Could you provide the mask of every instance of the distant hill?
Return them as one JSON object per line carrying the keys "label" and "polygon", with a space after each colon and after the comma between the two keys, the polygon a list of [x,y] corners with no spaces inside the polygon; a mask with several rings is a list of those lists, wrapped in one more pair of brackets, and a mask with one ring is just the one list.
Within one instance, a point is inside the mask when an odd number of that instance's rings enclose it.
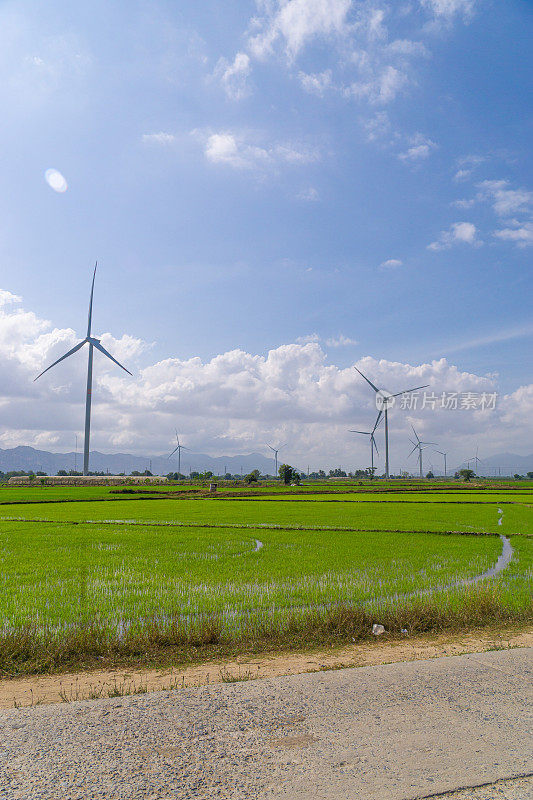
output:
{"label": "distant hill", "polygon": [[[0,471],[5,472],[13,470],[36,471],[40,470],[50,474],[56,474],[60,469],[69,470],[76,468],[81,471],[84,455],[79,451],[76,458],[75,452],[63,453],[53,453],[26,446],[20,446],[10,449],[0,449]],[[182,453],[181,468],[183,474],[188,474],[190,470],[195,471],[209,470],[216,474],[222,474],[225,470],[233,474],[248,473],[254,469],[259,469],[262,474],[274,474],[274,460],[257,453],[235,456],[212,457],[207,454]],[[97,451],[90,451],[90,467],[92,471],[108,471],[112,474],[130,473],[134,470],[143,471],[150,468],[153,474],[165,475],[171,471],[177,471],[177,457],[168,458],[164,456],[138,456],[130,454],[104,454]]]}
{"label": "distant hill", "polygon": [[[522,456],[509,453],[504,453],[491,456],[481,459],[477,469],[472,461],[471,468],[475,470],[480,476],[492,477],[500,475],[503,476],[512,476],[515,474],[526,475],[528,471],[533,471],[533,454],[526,456]],[[467,465],[463,464],[447,471],[452,475],[459,469],[463,468]]]}

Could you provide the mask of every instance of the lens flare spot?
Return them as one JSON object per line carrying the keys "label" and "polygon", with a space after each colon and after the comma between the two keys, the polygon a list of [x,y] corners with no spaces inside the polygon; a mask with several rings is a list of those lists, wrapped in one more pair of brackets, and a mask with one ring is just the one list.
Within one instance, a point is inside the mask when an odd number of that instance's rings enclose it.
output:
{"label": "lens flare spot", "polygon": [[67,190],[68,186],[67,182],[64,176],[57,170],[52,168],[46,170],[45,175],[45,179],[49,186],[55,191],[59,193],[63,193]]}

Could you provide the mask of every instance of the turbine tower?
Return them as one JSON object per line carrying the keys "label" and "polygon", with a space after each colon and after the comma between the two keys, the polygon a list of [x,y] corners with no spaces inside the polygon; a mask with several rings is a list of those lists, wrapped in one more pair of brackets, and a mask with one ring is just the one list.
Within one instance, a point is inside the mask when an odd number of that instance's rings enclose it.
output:
{"label": "turbine tower", "polygon": [[277,478],[278,474],[278,454],[279,450],[286,446],[286,442],[285,444],[281,445],[276,448],[272,447],[272,446],[267,444],[267,448],[268,447],[274,452],[275,464],[275,475]]}
{"label": "turbine tower", "polygon": [[423,477],[422,450],[426,447],[430,445],[434,445],[437,443],[425,442],[421,441],[413,426],[411,426],[413,430],[414,434],[416,438],[416,442],[410,441],[414,445],[413,450],[409,454],[409,458],[418,448],[419,470],[420,478],[424,478]]}
{"label": "turbine tower", "polygon": [[169,460],[177,450],[178,454],[178,474],[181,478],[181,450],[190,450],[186,447],[180,443],[178,433],[176,428],[176,435],[177,445],[170,455],[168,456]]}
{"label": "turbine tower", "polygon": [[92,313],[94,286],[97,264],[95,264],[92,281],[89,308],[87,334],[85,338],[65,354],[54,362],[42,372],[34,379],[35,381],[53,367],[79,350],[87,343],[89,344],[86,398],[85,421],[84,454],[83,474],[88,476],[89,468],[89,452],[90,432],[91,410],[92,388],[93,354],[94,348],[98,350],[130,375],[133,375],[104,348],[99,340],[91,336]]}
{"label": "turbine tower", "polygon": [[447,477],[447,452],[435,450],[437,451],[434,451],[442,455],[443,455],[444,461],[444,477]]}
{"label": "turbine tower", "polygon": [[371,477],[374,478],[374,448],[378,456],[379,453],[375,439],[375,432],[381,420],[383,412],[384,411],[380,410],[377,417],[375,424],[371,432],[366,431],[350,430],[349,432],[370,436],[371,456]]}
{"label": "turbine tower", "polygon": [[390,394],[384,390],[378,388],[356,367],[353,368],[360,374],[376,393],[376,404],[381,403],[381,408],[384,412],[385,426],[385,474],[386,478],[390,478],[389,469],[389,452],[388,429],[388,405],[394,401],[394,398],[410,392],[416,391],[423,388],[427,388],[428,385],[419,386],[399,392],[394,394]]}

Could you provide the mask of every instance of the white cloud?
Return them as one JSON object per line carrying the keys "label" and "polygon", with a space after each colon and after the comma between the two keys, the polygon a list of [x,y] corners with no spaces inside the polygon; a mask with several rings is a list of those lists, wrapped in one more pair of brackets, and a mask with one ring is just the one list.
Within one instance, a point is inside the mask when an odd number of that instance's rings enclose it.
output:
{"label": "white cloud", "polygon": [[5,305],[9,304],[22,303],[22,298],[18,295],[16,295],[6,290],[0,289],[0,308]]}
{"label": "white cloud", "polygon": [[450,19],[457,15],[462,15],[465,19],[469,19],[472,15],[475,4],[475,0],[421,0],[421,5],[433,13],[438,18]]}
{"label": "white cloud", "polygon": [[279,0],[278,4],[269,3],[264,5],[266,13],[263,17],[255,18],[251,23],[256,32],[250,38],[248,43],[250,51],[256,58],[264,58],[273,52],[276,46],[280,45],[289,59],[293,60],[308,43],[314,40],[341,36],[347,31],[347,17],[351,4],[351,0]]}
{"label": "white cloud", "polygon": [[354,346],[358,344],[358,341],[346,336],[342,334],[338,334],[340,336],[327,338],[325,341],[326,346],[335,347]]}
{"label": "white cloud", "polygon": [[215,73],[219,78],[222,85],[228,97],[234,100],[240,100],[248,96],[249,92],[247,81],[251,71],[250,60],[249,55],[243,52],[238,52],[231,64],[226,59],[222,58],[218,62]]}
{"label": "white cloud", "polygon": [[463,341],[450,347],[446,348],[446,353],[450,353],[508,341],[520,338],[530,337],[533,336],[533,322],[527,324],[509,329],[497,330],[485,335]]}
{"label": "white cloud", "polygon": [[457,244],[465,244],[478,246],[482,243],[477,239],[477,228],[473,223],[467,222],[459,222],[451,225],[449,230],[441,232],[439,239],[428,245],[428,249],[436,251],[448,249]]}
{"label": "white cloud", "polygon": [[517,246],[522,247],[533,245],[533,221],[529,221],[521,224],[516,221],[515,227],[509,227],[501,229],[495,231],[493,235],[500,239],[514,242]]}
{"label": "white cloud", "polygon": [[382,262],[379,266],[384,269],[395,269],[400,267],[403,265],[403,261],[399,259],[392,258]]}
{"label": "white cloud", "polygon": [[297,196],[297,199],[303,200],[309,202],[316,202],[320,199],[318,191],[314,187],[310,186],[300,191]]}
{"label": "white cloud", "polygon": [[431,151],[437,147],[436,143],[427,137],[420,133],[418,133],[411,137],[409,141],[411,146],[404,152],[398,155],[399,159],[405,162],[414,162],[424,160],[429,157]]}
{"label": "white cloud", "polygon": [[320,96],[323,96],[327,89],[331,87],[332,81],[332,71],[328,69],[320,73],[308,74],[301,71],[298,74],[299,79],[302,86],[306,92]]}
{"label": "white cloud", "polygon": [[524,189],[514,189],[510,188],[509,180],[486,180],[478,184],[480,191],[478,195],[478,199],[487,199],[491,201],[493,209],[498,216],[506,216],[510,214],[522,213],[530,211],[533,203],[533,193]]}
{"label": "white cloud", "polygon": [[454,207],[462,209],[466,209],[470,208],[475,205],[476,201],[472,199],[460,199],[453,201],[450,205]]}
{"label": "white cloud", "polygon": [[[218,455],[261,450],[268,436],[289,441],[287,456],[298,466],[300,457],[322,466],[338,464],[340,460],[354,465],[366,458],[366,447],[347,439],[346,428],[367,424],[375,415],[375,399],[367,384],[350,365],[344,369],[328,361],[315,333],[304,343],[285,344],[261,356],[236,349],[207,360],[169,357],[138,370],[134,365],[147,344],[126,334],[119,339],[103,334],[104,345],[135,374],[130,378],[99,354],[95,360],[92,446],[105,452],[117,450],[148,454],[167,451],[168,437],[177,424],[193,451]],[[80,339],[71,329],[59,329],[16,304],[8,303],[0,313],[0,439],[5,445],[28,444],[70,451],[75,434],[82,430],[86,356],[78,353],[33,383],[36,374]],[[446,447],[459,453],[482,434],[485,448],[523,449],[532,438],[531,387],[523,387],[502,399],[502,410],[480,414],[439,410],[414,412],[416,429],[436,442],[445,437]],[[427,383],[438,396],[441,391],[497,391],[496,377],[463,372],[444,359],[416,365],[366,357],[355,363],[370,379],[391,392]],[[410,414],[396,405],[391,413],[391,441],[393,462],[397,467],[407,452]],[[326,341],[328,347],[352,344],[346,335]]]}
{"label": "white cloud", "polygon": [[460,182],[466,180],[470,177],[472,173],[472,169],[460,169],[455,173],[454,178],[455,182]]}
{"label": "white cloud", "polygon": [[311,334],[304,335],[296,338],[296,344],[303,344],[316,343],[320,342],[321,338],[316,332]]}
{"label": "white cloud", "polygon": [[386,46],[387,52],[395,55],[412,56],[414,55],[419,56],[429,56],[429,52],[426,47],[422,42],[403,39],[396,39]]}
{"label": "white cloud", "polygon": [[317,150],[302,145],[291,143],[258,144],[251,142],[251,134],[240,134],[229,132],[210,133],[204,140],[204,152],[208,161],[215,164],[221,164],[240,169],[262,170],[275,168],[284,165],[302,165],[311,163],[318,160],[319,154]]}
{"label": "white cloud", "polygon": [[386,111],[379,111],[372,117],[364,122],[364,126],[367,136],[367,141],[373,141],[382,140],[385,138],[390,136],[391,129],[391,125],[389,117]]}
{"label": "white cloud", "polygon": [[158,132],[159,133],[143,134],[141,138],[144,144],[155,145],[160,145],[164,146],[173,144],[176,140],[176,136],[174,134],[162,131]]}

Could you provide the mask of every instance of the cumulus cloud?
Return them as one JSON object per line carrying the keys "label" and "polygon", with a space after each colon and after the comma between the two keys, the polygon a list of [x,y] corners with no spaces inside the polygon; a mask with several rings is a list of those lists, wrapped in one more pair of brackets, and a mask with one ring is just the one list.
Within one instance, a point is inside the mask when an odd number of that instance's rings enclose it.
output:
{"label": "cumulus cloud", "polygon": [[429,157],[431,151],[437,147],[436,143],[427,137],[420,133],[415,133],[409,140],[410,146],[406,151],[398,155],[399,159],[405,162],[415,162],[423,160]]}
{"label": "cumulus cloud", "polygon": [[496,180],[485,180],[476,184],[477,192],[474,197],[456,200],[451,204],[458,208],[467,209],[479,203],[489,203],[501,226],[491,234],[501,241],[511,242],[522,248],[533,244],[533,192],[521,187],[513,187],[509,181],[505,179]]}
{"label": "cumulus cloud", "polygon": [[471,18],[475,5],[475,0],[421,0],[421,5],[434,14],[436,18],[449,20],[458,15],[466,19]]}
{"label": "cumulus cloud", "polygon": [[[218,455],[257,451],[270,436],[288,442],[287,454],[297,466],[299,457],[323,467],[339,463],[362,464],[367,452],[363,445],[347,439],[347,428],[366,425],[375,417],[375,395],[352,367],[341,367],[329,362],[317,334],[274,348],[265,354],[252,354],[238,348],[206,360],[196,357],[181,359],[171,356],[138,369],[135,364],[140,355],[148,356],[145,343],[126,334],[117,339],[103,333],[102,343],[131,369],[135,377],[127,376],[98,353],[95,359],[93,403],[93,446],[106,452],[118,449],[147,454],[167,451],[168,438],[177,424],[193,450]],[[34,383],[35,374],[80,339],[74,330],[58,328],[17,304],[8,303],[0,313],[0,404],[2,408],[0,439],[4,447],[25,444],[59,450],[71,450],[74,434],[82,431],[86,360],[82,351],[61,364]],[[482,433],[486,451],[506,436],[505,450],[516,445],[519,449],[531,434],[532,413],[523,414],[531,400],[532,387],[524,387],[502,399],[502,409],[475,413],[426,408],[402,409],[398,401],[391,413],[392,457],[397,466],[408,451],[409,422],[414,420],[419,433],[436,441],[445,436],[447,449],[467,447]],[[355,363],[373,382],[391,392],[428,383],[436,397],[445,392],[496,392],[496,377],[464,372],[444,359],[418,364],[401,363],[366,356]],[[340,347],[354,344],[346,335],[326,339],[326,347]]]}
{"label": "cumulus cloud", "polygon": [[399,259],[392,258],[382,262],[379,266],[383,269],[397,269],[403,265],[403,261]]}
{"label": "cumulus cloud", "polygon": [[481,243],[477,237],[477,228],[473,223],[467,222],[459,222],[451,225],[449,230],[441,232],[439,239],[429,244],[428,249],[435,251],[448,249],[458,244],[465,244],[479,246]]}
{"label": "cumulus cloud", "polygon": [[250,60],[249,55],[243,52],[238,52],[231,64],[224,58],[220,59],[214,72],[218,77],[228,97],[233,100],[240,100],[249,95],[249,89],[247,81],[251,71]]}
{"label": "cumulus cloud", "polygon": [[301,144],[287,143],[275,143],[271,144],[257,143],[253,141],[250,134],[242,134],[227,131],[204,135],[204,153],[207,160],[215,164],[221,164],[235,168],[261,170],[274,168],[283,165],[304,165],[318,160],[319,156],[318,151]]}
{"label": "cumulus cloud", "polygon": [[265,4],[266,13],[261,17],[256,17],[252,22],[253,32],[249,39],[248,46],[254,56],[261,59],[271,54],[278,46],[282,48],[288,58],[292,61],[308,43],[317,39],[328,39],[344,35],[347,29],[347,17],[351,4],[351,0],[281,0],[276,4]]}
{"label": "cumulus cloud", "polygon": [[486,180],[478,184],[479,191],[478,198],[491,201],[493,209],[498,216],[507,216],[507,215],[530,211],[533,204],[533,193],[522,188],[516,189],[511,188],[509,181],[505,180]]}
{"label": "cumulus cloud", "polygon": [[320,96],[323,96],[327,89],[331,87],[332,83],[332,72],[330,68],[320,73],[308,74],[304,72],[300,71],[298,75],[301,84],[306,92]]}
{"label": "cumulus cloud", "polygon": [[337,337],[330,337],[325,340],[325,344],[329,347],[335,347],[354,346],[358,344],[358,341],[342,334]]}
{"label": "cumulus cloud", "polygon": [[522,224],[515,220],[513,223],[513,227],[508,227],[496,230],[493,235],[502,240],[511,241],[520,247],[524,247],[533,245],[533,221],[529,221]]}
{"label": "cumulus cloud", "polygon": [[9,291],[0,289],[0,307],[7,305],[8,304],[19,303],[23,302],[21,297],[10,292]]}

